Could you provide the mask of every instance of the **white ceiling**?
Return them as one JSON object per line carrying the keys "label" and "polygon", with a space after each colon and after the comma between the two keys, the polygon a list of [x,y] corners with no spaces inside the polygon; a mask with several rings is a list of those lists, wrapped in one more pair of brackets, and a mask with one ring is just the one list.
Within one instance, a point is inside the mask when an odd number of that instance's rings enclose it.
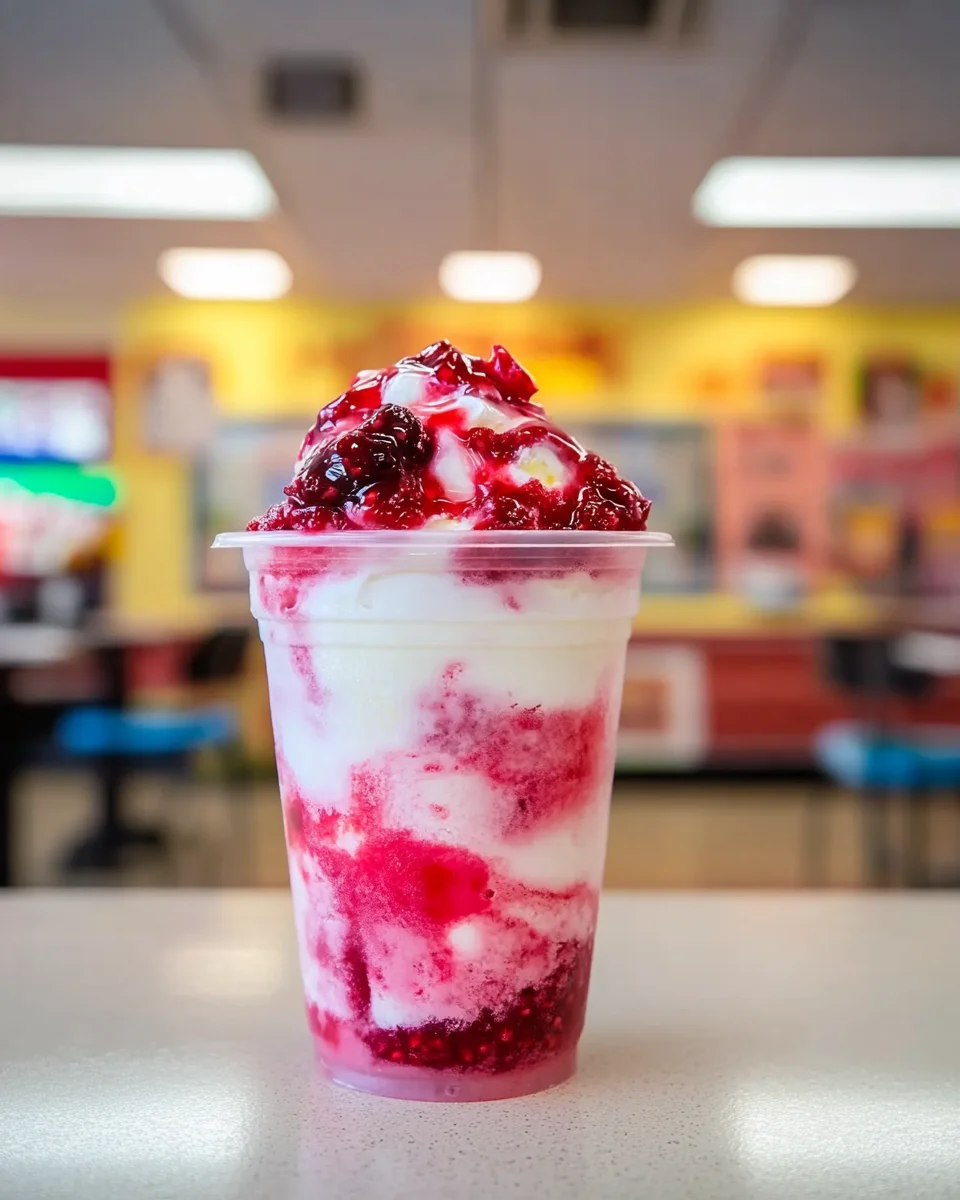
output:
{"label": "white ceiling", "polygon": [[[0,299],[110,305],[160,289],[153,269],[158,252],[171,245],[268,245],[291,260],[300,292],[355,298],[435,295],[438,259],[475,239],[473,114],[477,71],[470,0],[0,0],[0,141],[92,144],[245,146],[258,156],[281,198],[281,211],[263,224],[0,219]],[[705,0],[706,20],[697,38],[679,47],[618,43],[498,53],[492,66],[499,244],[534,251],[545,263],[544,296],[667,301],[727,295],[730,270],[743,255],[760,251],[844,251],[860,265],[857,300],[906,303],[960,300],[960,233],[707,230],[689,217],[690,196],[711,163],[725,154],[960,154],[960,1],[934,0]],[[337,128],[277,126],[258,114],[258,64],[276,52],[347,54],[363,63],[369,89],[364,114],[352,125]]]}

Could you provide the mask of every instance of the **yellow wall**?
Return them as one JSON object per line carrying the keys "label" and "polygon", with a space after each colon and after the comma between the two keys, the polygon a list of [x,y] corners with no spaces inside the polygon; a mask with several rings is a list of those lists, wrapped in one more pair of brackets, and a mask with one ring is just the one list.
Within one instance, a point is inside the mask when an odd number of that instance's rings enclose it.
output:
{"label": "yellow wall", "polygon": [[843,307],[819,310],[757,310],[729,303],[656,309],[536,304],[505,309],[426,303],[403,307],[333,305],[291,300],[272,304],[202,304],[168,300],[149,302],[130,311],[121,323],[117,347],[117,463],[127,482],[127,529],[117,563],[114,602],[121,611],[141,618],[200,619],[225,600],[197,595],[192,589],[189,540],[191,495],[189,473],[182,461],[145,451],[139,436],[139,394],[147,371],[158,358],[173,354],[198,355],[210,361],[221,412],[234,419],[303,414],[305,426],[318,407],[342,390],[354,370],[383,363],[442,335],[475,352],[485,352],[492,335],[515,351],[539,380],[545,404],[560,416],[623,416],[704,419],[762,412],[758,368],[767,358],[818,357],[824,366],[822,421],[835,434],[849,425],[854,412],[857,368],[869,354],[901,353],[917,360],[924,369],[955,373],[960,363],[960,310],[874,310]]}

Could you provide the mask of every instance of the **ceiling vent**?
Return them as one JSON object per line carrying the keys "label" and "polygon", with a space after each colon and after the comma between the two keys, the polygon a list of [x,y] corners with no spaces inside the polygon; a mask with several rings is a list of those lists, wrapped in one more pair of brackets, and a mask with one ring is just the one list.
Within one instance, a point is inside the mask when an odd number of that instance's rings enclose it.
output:
{"label": "ceiling vent", "polygon": [[263,69],[263,102],[266,112],[277,118],[295,121],[325,121],[348,118],[356,114],[361,104],[361,77],[358,67],[348,60],[331,58],[284,57],[268,62]]}
{"label": "ceiling vent", "polygon": [[501,27],[503,39],[506,43],[524,45],[565,44],[572,41],[615,40],[621,43],[631,39],[663,43],[684,40],[698,29],[705,0],[501,0]]}

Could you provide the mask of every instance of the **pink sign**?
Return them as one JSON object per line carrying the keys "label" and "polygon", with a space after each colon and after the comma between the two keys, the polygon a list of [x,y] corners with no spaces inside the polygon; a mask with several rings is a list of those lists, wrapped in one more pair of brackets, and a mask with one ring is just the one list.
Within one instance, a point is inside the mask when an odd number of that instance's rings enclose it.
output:
{"label": "pink sign", "polygon": [[741,422],[723,426],[718,430],[717,545],[722,586],[738,588],[743,571],[757,564],[777,564],[791,569],[805,585],[825,566],[828,549],[827,501],[827,462],[820,431],[807,425]]}

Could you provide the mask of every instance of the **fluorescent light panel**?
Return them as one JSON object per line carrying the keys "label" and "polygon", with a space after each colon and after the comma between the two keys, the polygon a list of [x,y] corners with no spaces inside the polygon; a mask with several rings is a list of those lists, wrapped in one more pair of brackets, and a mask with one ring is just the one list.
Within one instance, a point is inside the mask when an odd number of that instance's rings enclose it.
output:
{"label": "fluorescent light panel", "polygon": [[960,228],[960,158],[766,158],[734,157],[719,161],[709,171],[693,196],[693,212],[700,221],[708,225],[741,227],[926,228]]}
{"label": "fluorescent light panel", "polygon": [[245,151],[229,149],[114,148],[0,145],[0,215],[177,219],[250,220],[264,217],[276,207],[276,195],[255,158]]}
{"label": "fluorescent light panel", "polygon": [[462,251],[449,254],[442,260],[439,270],[439,281],[442,289],[450,298],[470,302],[520,302],[530,299],[538,289],[543,275],[540,261],[531,254],[523,252],[489,251]]}
{"label": "fluorescent light panel", "polygon": [[732,282],[733,294],[742,302],[756,305],[813,307],[833,304],[849,292],[856,280],[857,274],[854,264],[847,258],[840,256],[788,255],[760,255],[745,259],[734,271]]}
{"label": "fluorescent light panel", "polygon": [[163,252],[158,261],[158,272],[165,283],[176,293],[189,299],[226,300],[270,300],[279,298],[289,290],[293,279],[290,267],[280,255],[270,250],[257,249],[174,248]]}

